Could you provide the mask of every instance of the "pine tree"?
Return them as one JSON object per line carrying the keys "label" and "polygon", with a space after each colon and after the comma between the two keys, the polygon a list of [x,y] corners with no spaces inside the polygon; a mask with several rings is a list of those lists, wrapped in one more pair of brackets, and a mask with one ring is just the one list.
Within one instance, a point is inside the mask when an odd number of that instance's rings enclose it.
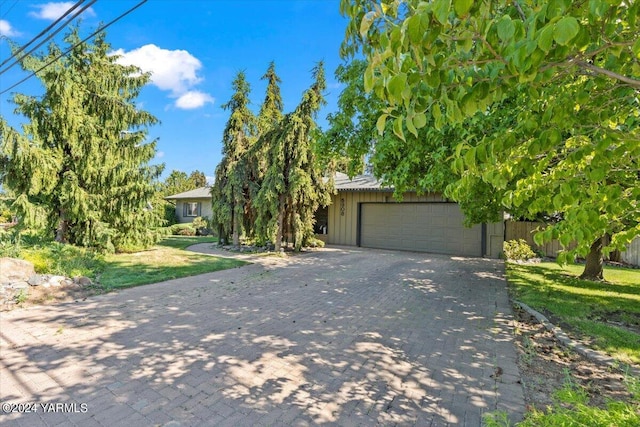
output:
{"label": "pine tree", "polygon": [[[26,222],[32,225],[40,212],[47,218],[47,230],[55,230],[55,239],[61,242],[112,249],[153,244],[159,235],[151,229],[157,220],[148,205],[156,190],[155,180],[164,167],[148,165],[155,155],[155,142],[145,143],[148,126],[157,123],[157,119],[136,106],[135,101],[142,88],[149,80],[149,75],[141,73],[137,67],[117,65],[117,56],[109,55],[110,47],[103,32],[92,44],[82,43],[37,74],[45,90],[42,98],[18,94],[13,97],[17,112],[28,119],[21,133],[1,121],[0,179],[18,195],[14,205]],[[26,71],[35,71],[62,54],[62,48],[52,43],[46,54],[26,57],[21,64]],[[77,27],[64,38],[69,47],[80,42]]]}
{"label": "pine tree", "polygon": [[313,233],[314,214],[317,208],[328,203],[328,195],[314,154],[315,132],[316,128],[315,117],[319,109],[324,102],[323,93],[326,86],[323,64],[319,63],[313,70],[314,83],[304,94],[302,99],[295,111],[284,116],[278,124],[260,137],[260,145],[267,147],[267,170],[256,200],[259,221],[265,224],[267,236],[274,240],[278,252],[286,230],[291,236],[295,250],[299,250]]}
{"label": "pine tree", "polygon": [[[258,236],[261,241],[267,234],[266,230],[269,222],[268,218],[259,216],[255,203],[267,169],[268,138],[258,138],[243,160],[249,172],[248,179],[251,202],[245,220],[247,224],[246,229],[251,231],[251,235]],[[258,115],[258,130],[262,136],[279,125],[283,117],[283,102],[279,85],[281,81],[275,70],[275,63],[271,62],[266,73],[262,76],[262,80],[267,80],[266,94]]]}
{"label": "pine tree", "polygon": [[249,100],[250,86],[246,80],[244,72],[239,72],[233,82],[234,94],[229,102],[222,106],[232,112],[225,128],[223,135],[223,157],[215,172],[216,177],[212,190],[213,223],[218,225],[220,238],[232,234],[233,245],[238,245],[243,226],[243,220],[249,196],[249,190],[246,178],[247,172],[245,165],[241,160],[255,140],[256,130],[255,117],[249,108]]}

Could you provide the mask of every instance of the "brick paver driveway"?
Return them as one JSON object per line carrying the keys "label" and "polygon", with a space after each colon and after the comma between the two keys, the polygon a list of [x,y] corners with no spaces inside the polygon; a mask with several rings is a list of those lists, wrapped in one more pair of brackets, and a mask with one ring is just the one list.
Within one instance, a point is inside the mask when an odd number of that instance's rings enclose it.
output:
{"label": "brick paver driveway", "polygon": [[0,314],[0,401],[27,404],[27,408],[10,405],[4,409],[38,411],[0,415],[1,425],[100,425],[109,426],[182,425],[420,425],[480,425],[482,413],[501,408],[518,420],[523,411],[523,398],[515,358],[502,263],[493,260],[452,258],[446,256],[348,248],[333,248],[289,258],[264,258],[249,266],[127,290],[76,303],[19,310]]}

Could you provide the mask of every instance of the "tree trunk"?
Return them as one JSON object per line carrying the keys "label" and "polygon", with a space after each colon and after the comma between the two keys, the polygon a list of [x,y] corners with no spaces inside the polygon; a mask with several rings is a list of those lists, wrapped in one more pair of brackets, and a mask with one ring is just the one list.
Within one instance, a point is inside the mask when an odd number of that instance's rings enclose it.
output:
{"label": "tree trunk", "polygon": [[238,215],[234,213],[233,218],[233,237],[232,235],[233,240],[233,244],[234,246],[238,246],[240,245],[239,238],[239,227],[240,229],[239,220],[239,215]]}
{"label": "tree trunk", "polygon": [[581,279],[597,281],[603,280],[603,257],[602,253],[603,245],[603,238],[599,238],[590,246],[590,251],[586,258],[585,268],[580,277]]}
{"label": "tree trunk", "polygon": [[280,196],[280,201],[277,220],[277,229],[276,236],[274,244],[276,252],[280,252],[283,235],[284,217],[285,211],[285,207],[284,205],[285,199],[283,195]]}
{"label": "tree trunk", "polygon": [[61,243],[67,243],[68,237],[68,221],[66,217],[65,209],[59,209],[59,220],[58,225],[56,231],[55,241]]}

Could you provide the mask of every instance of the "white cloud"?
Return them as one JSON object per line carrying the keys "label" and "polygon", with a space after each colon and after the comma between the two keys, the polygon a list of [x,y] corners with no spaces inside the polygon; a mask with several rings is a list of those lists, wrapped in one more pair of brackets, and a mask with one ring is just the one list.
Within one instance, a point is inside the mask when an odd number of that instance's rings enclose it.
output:
{"label": "white cloud", "polygon": [[207,94],[199,91],[189,91],[180,96],[176,101],[176,107],[183,109],[194,109],[199,108],[203,106],[207,103],[214,103],[214,98]]}
{"label": "white cloud", "polygon": [[[74,2],[50,2],[48,3],[32,6],[40,10],[34,12],[30,12],[29,15],[36,18],[54,21],[63,15],[65,12],[73,7]],[[88,8],[82,13],[87,16],[95,16],[95,12],[92,8]],[[67,16],[72,16],[83,8],[81,5]]]}
{"label": "white cloud", "polygon": [[165,152],[161,151],[157,151],[155,157],[159,159],[164,157],[165,156]]}
{"label": "white cloud", "polygon": [[0,36],[11,37],[18,36],[19,34],[11,25],[8,21],[4,20],[0,20]]}
{"label": "white cloud", "polygon": [[125,65],[135,65],[145,72],[151,73],[151,82],[161,90],[170,91],[172,97],[177,98],[175,104],[177,108],[189,109],[198,108],[215,100],[209,95],[191,88],[200,83],[203,79],[197,75],[202,66],[201,62],[186,50],[171,50],[163,49],[153,44],[149,44],[136,49],[126,52],[121,48],[112,53],[119,56],[118,63]]}
{"label": "white cloud", "polygon": [[207,185],[213,185],[215,182],[215,176],[206,176],[206,179]]}

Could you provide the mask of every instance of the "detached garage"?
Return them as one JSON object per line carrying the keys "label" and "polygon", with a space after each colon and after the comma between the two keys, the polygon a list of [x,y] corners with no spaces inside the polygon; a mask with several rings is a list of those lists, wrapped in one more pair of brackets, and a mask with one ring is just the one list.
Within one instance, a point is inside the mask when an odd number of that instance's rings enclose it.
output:
{"label": "detached garage", "polygon": [[326,235],[322,236],[329,244],[348,245],[385,249],[404,250],[476,257],[483,256],[497,258],[502,250],[504,228],[502,223],[476,225],[470,228],[464,226],[463,221],[464,217],[458,205],[444,200],[440,194],[433,193],[419,196],[415,193],[404,193],[402,202],[397,202],[393,197],[393,188],[383,187],[374,177],[366,175],[355,177],[351,181],[345,174],[337,174],[335,182],[337,193],[332,198],[332,202],[325,212],[319,212],[318,219],[321,217]]}

